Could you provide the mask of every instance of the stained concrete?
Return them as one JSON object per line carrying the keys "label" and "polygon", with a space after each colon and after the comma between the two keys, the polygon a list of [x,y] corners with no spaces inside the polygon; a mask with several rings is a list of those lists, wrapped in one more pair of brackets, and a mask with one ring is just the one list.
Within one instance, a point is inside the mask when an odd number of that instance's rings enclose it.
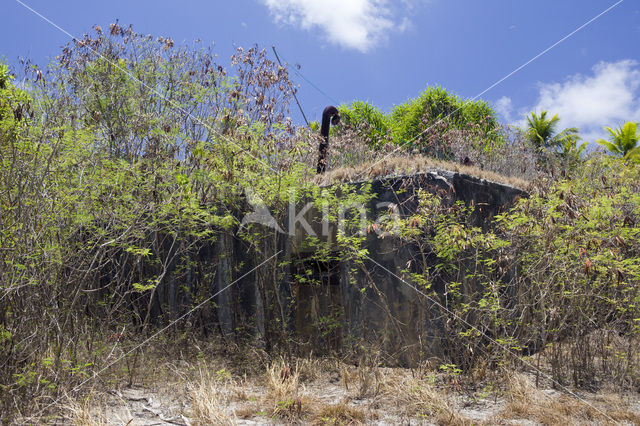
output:
{"label": "stained concrete", "polygon": [[[189,267],[169,272],[168,277],[159,287],[154,315],[159,316],[168,311],[178,313],[185,311],[196,302],[219,292],[212,301],[190,315],[189,320],[194,330],[202,329],[220,333],[228,339],[249,339],[268,350],[274,344],[281,345],[287,340],[302,351],[339,351],[364,341],[377,346],[387,358],[386,363],[408,366],[431,356],[441,356],[443,352],[442,306],[425,296],[404,273],[430,274],[431,289],[442,296],[450,277],[433,275],[433,266],[439,261],[433,255],[421,253],[416,245],[408,244],[388,233],[382,234],[367,229],[364,244],[369,256],[360,264],[345,257],[336,241],[339,224],[334,219],[323,225],[321,207],[307,209],[303,217],[318,237],[309,245],[309,228],[298,222],[292,235],[274,232],[272,228],[264,227],[264,232],[274,236],[266,240],[263,247],[251,247],[238,236],[239,228],[223,233],[212,247],[201,247],[189,262]],[[403,217],[413,214],[418,206],[418,192],[427,191],[441,198],[444,205],[452,205],[459,200],[476,208],[470,219],[472,225],[484,228],[491,226],[491,218],[497,213],[505,210],[519,197],[526,197],[527,193],[517,188],[446,170],[433,170],[409,176],[397,176],[347,184],[337,191],[358,193],[369,186],[371,196],[365,207],[368,222],[372,222],[394,209]],[[328,245],[333,260],[319,262],[314,256],[322,245]],[[253,269],[279,250],[280,255],[265,267]],[[300,212],[305,202],[295,211]]]}

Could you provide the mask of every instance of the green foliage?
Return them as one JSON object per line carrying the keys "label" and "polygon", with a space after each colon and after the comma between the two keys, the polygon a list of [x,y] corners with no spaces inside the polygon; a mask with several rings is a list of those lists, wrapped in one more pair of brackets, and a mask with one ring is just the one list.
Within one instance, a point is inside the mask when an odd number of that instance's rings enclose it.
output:
{"label": "green foliage", "polygon": [[[447,207],[425,194],[415,215],[406,219],[402,236],[408,243],[418,244],[423,257],[434,253],[440,262],[434,267],[425,262],[425,273],[407,274],[416,285],[424,286],[443,274],[447,277],[444,298],[447,347],[451,348],[451,362],[463,368],[474,364],[478,358],[501,363],[506,352],[517,355],[534,353],[548,346],[554,379],[561,383],[571,380],[575,386],[593,386],[604,381],[613,381],[624,386],[637,386],[640,373],[637,320],[640,316],[640,290],[637,285],[640,280],[640,212],[639,169],[633,165],[616,164],[613,159],[595,157],[588,161],[568,179],[556,182],[547,191],[521,200],[514,209],[496,216],[495,228],[483,231],[470,225],[471,212],[461,206]],[[625,343],[612,343],[621,335],[625,336]],[[626,355],[618,356],[623,347]]]}
{"label": "green foliage", "polygon": [[588,144],[580,142],[579,130],[576,128],[567,128],[557,133],[557,127],[560,119],[557,114],[547,119],[548,111],[543,111],[539,114],[532,112],[526,116],[527,122],[527,127],[524,132],[527,141],[535,150],[538,165],[544,171],[551,174],[558,171],[564,174],[571,172],[583,161],[582,156]]}
{"label": "green foliage", "polygon": [[412,146],[418,145],[419,138],[424,134],[427,128],[443,124],[437,128],[451,129],[449,128],[464,129],[473,126],[478,126],[484,137],[490,137],[495,134],[498,126],[495,112],[483,101],[464,100],[439,87],[432,87],[421,93],[419,97],[410,100],[403,104],[394,107],[390,115],[391,131],[396,143]]}
{"label": "green foliage", "polygon": [[572,128],[570,129],[566,129],[566,133],[561,137],[560,142],[559,150],[562,157],[576,161],[580,159],[586,148],[586,143],[580,143],[580,138],[577,134],[577,130]]}
{"label": "green foliage", "polygon": [[[80,383],[95,360],[110,353],[93,352],[93,334],[108,335],[133,322],[137,329],[144,330],[164,315],[187,308],[209,297],[211,283],[217,272],[217,261],[205,252],[240,222],[245,211],[244,188],[252,188],[271,206],[283,205],[291,187],[300,187],[312,170],[302,159],[318,150],[304,139],[294,139],[295,130],[285,116],[291,91],[286,70],[271,62],[259,48],[239,49],[232,58],[233,74],[216,64],[214,54],[208,49],[176,48],[171,40],[147,38],[114,24],[107,35],[100,29],[67,47],[46,74],[35,68],[26,69],[28,93],[13,87],[6,66],[0,67],[0,224],[0,358],[6,361],[0,370],[3,387],[1,406],[32,405],[31,395],[43,396],[54,391],[31,377],[38,377],[67,386]],[[271,237],[251,226],[251,231],[237,236],[249,253],[272,252]],[[269,298],[278,283],[266,276],[259,281],[262,293]],[[287,324],[281,315],[270,340]],[[266,313],[271,323],[275,315],[276,308]],[[38,362],[40,356],[53,360],[45,365]]]}
{"label": "green foliage", "polygon": [[393,108],[390,114],[386,114],[368,102],[356,101],[351,104],[338,107],[343,121],[346,128],[354,129],[357,135],[365,140],[369,147],[379,149],[390,142],[409,150],[418,149],[438,157],[450,158],[453,156],[449,144],[452,132],[459,131],[473,132],[474,143],[484,146],[499,138],[496,114],[485,102],[460,99],[439,86],[426,89],[417,97]]}
{"label": "green foliage", "polygon": [[352,127],[357,129],[360,134],[366,139],[368,145],[374,148],[385,142],[388,138],[390,117],[386,115],[373,105],[367,102],[359,101],[355,101],[348,105],[343,105],[338,108],[343,125]]}
{"label": "green foliage", "polygon": [[0,62],[0,90],[2,90],[7,89],[13,77],[14,76],[10,75],[8,66],[5,64]]}
{"label": "green foliage", "polygon": [[441,364],[439,367],[440,370],[448,374],[455,376],[459,375],[463,371],[454,364]]}
{"label": "green foliage", "polygon": [[559,149],[564,153],[570,153],[578,150],[583,151],[576,145],[578,138],[578,128],[568,128],[563,130],[557,134],[557,126],[559,122],[559,118],[557,114],[547,119],[548,111],[543,111],[539,114],[532,112],[526,116],[528,126],[526,132],[529,141],[538,149],[546,149],[555,151]]}
{"label": "green foliage", "polygon": [[33,114],[31,107],[32,98],[23,90],[16,89],[11,82],[14,78],[9,72],[8,66],[0,62],[0,138],[1,136],[6,144],[10,138],[15,138],[18,127],[26,122],[26,118]]}
{"label": "green foliage", "polygon": [[638,143],[640,139],[640,135],[638,132],[638,123],[632,122],[627,122],[622,126],[615,130],[609,127],[604,128],[610,133],[610,140],[608,141],[601,139],[595,141],[606,148],[611,154],[628,159],[639,158],[640,154],[640,147]]}
{"label": "green foliage", "polygon": [[548,111],[542,111],[539,115],[533,112],[526,116],[527,122],[528,123],[527,134],[530,142],[535,146],[539,148],[541,147],[550,148],[554,147],[556,144],[554,140],[559,119],[557,114],[550,118],[547,118]]}
{"label": "green foliage", "polygon": [[[498,217],[493,231],[471,225],[475,207],[423,192],[417,210],[408,217],[363,223],[361,206],[376,205],[371,183],[320,188],[312,182],[318,145],[311,135],[294,128],[285,116],[293,90],[286,72],[256,47],[234,53],[231,73],[218,64],[210,49],[176,47],[170,39],[150,39],[114,24],[107,35],[100,29],[67,47],[46,74],[36,68],[27,69],[27,91],[14,87],[7,66],[0,63],[0,351],[3,406],[28,408],[35,399],[49,401],[60,388],[81,384],[109,356],[125,325],[141,332],[205,301],[198,314],[187,318],[189,330],[209,328],[218,305],[209,299],[213,282],[230,282],[252,267],[253,259],[267,259],[289,243],[288,237],[256,223],[241,224],[249,199],[244,189],[251,188],[284,229],[289,203],[309,200],[336,225],[328,238],[310,237],[296,243],[313,254],[305,259],[272,260],[253,275],[264,320],[265,349],[292,353],[293,338],[287,337],[298,287],[308,286],[327,302],[337,294],[320,294],[327,271],[338,262],[348,271],[358,294],[385,302],[367,265],[368,243],[375,235],[417,248],[417,259],[403,267],[403,275],[428,297],[442,296],[449,357],[443,369],[457,375],[481,352],[496,360],[503,344],[518,352],[550,345],[561,358],[567,338],[586,339],[585,332],[603,328],[619,334],[637,334],[640,269],[638,169],[609,159],[592,159],[565,181],[557,181]],[[365,137],[368,147],[381,150],[389,141],[451,159],[470,149],[494,158],[509,148],[498,131],[494,113],[485,103],[462,100],[440,88],[432,88],[386,114],[364,101],[341,107],[342,121]],[[576,165],[584,148],[573,128],[556,134],[557,115],[549,119],[531,114],[531,142]],[[311,325],[317,346],[328,343],[343,331],[343,312],[326,302],[323,311],[315,311]],[[637,127],[629,123],[612,134],[612,151],[631,159],[637,149]],[[635,359],[614,348],[598,355],[616,360],[616,379],[631,381],[620,372],[634,369]],[[590,380],[579,370],[579,347],[569,346],[576,380]],[[125,356],[126,372],[135,373],[139,354]],[[291,289],[286,279],[292,267],[299,268]],[[231,303],[243,303],[241,294],[233,293]],[[255,326],[248,318],[236,330]],[[226,370],[219,370],[217,380],[229,378]],[[240,252],[245,262],[228,262]]]}

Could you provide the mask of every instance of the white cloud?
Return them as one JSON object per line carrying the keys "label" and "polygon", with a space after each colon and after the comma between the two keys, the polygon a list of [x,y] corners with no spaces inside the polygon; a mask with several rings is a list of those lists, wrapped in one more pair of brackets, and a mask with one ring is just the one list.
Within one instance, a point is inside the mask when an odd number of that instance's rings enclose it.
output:
{"label": "white cloud", "polygon": [[511,98],[504,96],[495,102],[494,108],[498,114],[502,116],[506,122],[511,123],[512,121],[513,106]]}
{"label": "white cloud", "polygon": [[536,105],[531,109],[538,112],[545,110],[552,114],[558,114],[560,118],[560,128],[571,127],[578,127],[584,140],[591,141],[606,136],[603,126],[617,127],[627,121],[640,121],[640,70],[637,62],[630,60],[623,60],[613,63],[602,62],[593,67],[591,75],[575,74],[562,83],[541,83],[539,97]]}
{"label": "white cloud", "polygon": [[[323,31],[330,42],[349,48],[357,49],[362,52],[366,52],[380,42],[385,40],[390,32],[401,32],[410,27],[410,22],[407,16],[398,16],[399,12],[391,9],[390,4],[398,4],[388,0],[261,0],[269,9],[277,22],[298,26],[305,30],[319,28]],[[403,0],[401,8],[405,14],[412,9],[413,2],[417,0]]]}

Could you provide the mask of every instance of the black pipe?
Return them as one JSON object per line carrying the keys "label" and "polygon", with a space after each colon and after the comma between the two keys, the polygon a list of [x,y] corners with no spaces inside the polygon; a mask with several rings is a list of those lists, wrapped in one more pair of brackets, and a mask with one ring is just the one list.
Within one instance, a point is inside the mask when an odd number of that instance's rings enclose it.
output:
{"label": "black pipe", "polygon": [[319,156],[317,168],[317,174],[321,174],[326,171],[327,155],[329,144],[329,135],[330,125],[337,125],[340,121],[339,113],[336,107],[332,106],[328,106],[323,110],[321,129],[322,140],[319,146]]}

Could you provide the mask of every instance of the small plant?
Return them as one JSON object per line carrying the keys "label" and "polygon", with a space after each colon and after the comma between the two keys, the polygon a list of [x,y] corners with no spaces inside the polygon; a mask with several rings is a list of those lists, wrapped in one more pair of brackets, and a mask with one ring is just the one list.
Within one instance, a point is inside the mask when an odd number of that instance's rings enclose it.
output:
{"label": "small plant", "polygon": [[462,370],[455,364],[441,364],[439,367],[440,370],[450,375],[456,376],[460,375],[461,372],[462,374]]}
{"label": "small plant", "polygon": [[278,401],[274,410],[273,411],[273,418],[285,418],[290,419],[301,418],[303,411],[303,404],[300,398],[294,398],[293,400],[283,401]]}
{"label": "small plant", "polygon": [[300,395],[299,374],[296,369],[292,370],[285,362],[282,361],[273,363],[267,367],[266,375],[267,381],[267,390],[263,401],[271,410],[272,416],[283,418],[300,418],[304,413],[304,409],[306,405]]}

